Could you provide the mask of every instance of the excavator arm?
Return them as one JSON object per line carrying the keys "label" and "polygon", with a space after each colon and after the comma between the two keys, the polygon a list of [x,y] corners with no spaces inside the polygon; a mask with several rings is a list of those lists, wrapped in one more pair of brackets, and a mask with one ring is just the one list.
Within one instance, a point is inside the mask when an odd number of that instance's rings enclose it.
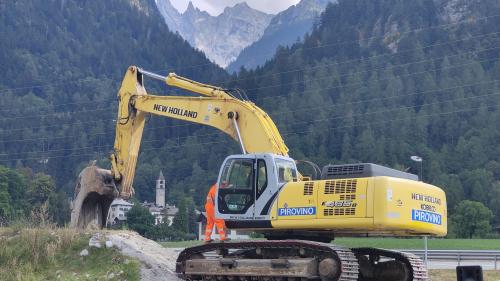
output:
{"label": "excavator arm", "polygon": [[[113,153],[111,157],[111,174],[118,186],[121,198],[129,198],[133,192],[132,187],[142,136],[146,114],[153,114],[209,126],[216,128],[225,133],[240,143],[243,153],[255,153],[264,152],[287,156],[288,150],[276,126],[269,116],[252,102],[234,97],[228,91],[221,88],[196,82],[176,75],[172,73],[165,77],[132,66],[128,68],[118,94],[119,106],[116,122],[116,134]],[[172,96],[160,96],[148,95],[144,87],[143,76],[145,76],[164,81],[169,85],[202,95],[198,97]]]}
{"label": "excavator arm", "polygon": [[[85,228],[93,226],[101,227],[105,224],[109,207],[114,199],[118,197],[127,199],[133,195],[132,185],[134,177],[147,114],[153,114],[205,125],[217,128],[239,142],[243,153],[251,153],[266,152],[284,156],[288,155],[288,150],[275,124],[265,112],[250,101],[236,98],[229,91],[222,88],[196,82],[176,75],[172,73],[165,77],[131,66],[126,72],[117,96],[119,102],[114,145],[114,150],[110,157],[111,165],[111,170],[101,169],[94,165],[90,165],[80,173],[75,188],[75,195],[71,217],[71,226]],[[201,95],[197,97],[177,96],[160,96],[148,95],[144,85],[144,76],[160,80],[171,86]]]}

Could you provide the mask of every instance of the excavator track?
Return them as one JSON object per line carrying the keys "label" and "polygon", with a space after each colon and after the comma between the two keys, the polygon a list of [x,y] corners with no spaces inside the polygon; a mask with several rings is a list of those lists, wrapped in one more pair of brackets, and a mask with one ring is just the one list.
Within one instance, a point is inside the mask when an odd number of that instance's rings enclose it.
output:
{"label": "excavator track", "polygon": [[359,270],[357,258],[351,250],[326,243],[297,240],[282,240],[278,241],[247,241],[212,243],[188,248],[181,252],[177,260],[176,271],[180,278],[187,280],[261,280],[268,281],[275,280],[280,281],[293,280],[354,281],[358,280],[358,274]]}
{"label": "excavator track", "polygon": [[356,248],[351,249],[355,254],[360,264],[360,274],[359,281],[374,281],[378,280],[395,281],[429,281],[427,269],[422,259],[415,255],[410,253],[372,248]]}

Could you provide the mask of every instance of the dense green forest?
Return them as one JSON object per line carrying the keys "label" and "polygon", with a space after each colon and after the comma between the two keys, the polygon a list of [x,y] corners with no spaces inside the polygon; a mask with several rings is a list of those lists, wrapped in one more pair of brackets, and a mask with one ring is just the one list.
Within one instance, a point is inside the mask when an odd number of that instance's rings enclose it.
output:
{"label": "dense green forest", "polygon": [[0,226],[8,225],[11,220],[21,221],[33,225],[38,225],[50,222],[62,224],[69,220],[70,214],[70,207],[68,197],[64,192],[56,190],[54,181],[50,176],[43,173],[34,173],[30,168],[23,168],[15,170],[0,166]]}
{"label": "dense green forest", "polygon": [[[178,36],[170,32],[159,14],[153,1],[146,0],[136,1],[119,0],[103,1],[41,1],[3,1],[0,5],[0,58],[2,64],[0,90],[0,164],[15,167],[27,167],[50,174],[54,179],[58,188],[72,196],[74,181],[79,172],[90,160],[101,159],[102,165],[106,167],[106,159],[113,147],[114,131],[114,121],[116,114],[116,93],[128,65],[138,65],[146,69],[162,73],[173,70],[180,74],[202,81],[211,81],[226,77],[226,72],[208,61],[203,54],[190,47],[188,43]],[[169,129],[171,121],[163,119],[150,121],[159,129],[152,130],[151,124],[145,134],[145,140],[159,139],[165,141],[176,136],[176,130]],[[138,187],[137,195],[145,199],[152,199],[153,194]],[[152,82],[147,85],[152,92],[164,88],[161,84]],[[144,181],[144,186],[153,190],[155,177]],[[159,166],[153,174],[158,175]]]}
{"label": "dense green forest", "polygon": [[498,79],[500,73],[499,50],[500,3],[496,1],[470,1],[459,4],[455,1],[379,1],[355,0],[340,1],[338,5],[330,5],[322,16],[321,21],[304,41],[290,48],[279,49],[273,60],[260,69],[240,72],[237,83],[276,120],[295,158],[309,158],[321,164],[353,162],[376,162],[403,169],[409,167],[417,174],[418,167],[409,159],[409,155],[420,155],[424,160],[424,180],[445,188],[451,215],[459,202],[465,199],[482,202],[493,211],[495,223],[500,221],[500,150],[498,146],[500,135],[498,125],[500,121]]}
{"label": "dense green forest", "polygon": [[[280,130],[294,159],[309,159],[321,165],[332,163],[372,162],[418,173],[418,166],[409,159],[412,154],[423,157],[423,179],[446,189],[450,216],[463,200],[479,201],[491,210],[493,223],[500,224],[500,131],[499,92],[500,62],[500,2],[492,0],[459,2],[455,1],[343,0],[327,8],[314,28],[303,41],[288,48],[279,48],[273,60],[253,71],[243,69],[232,77],[212,64],[179,37],[171,33],[149,1],[104,1],[9,1],[0,5],[0,35],[0,56],[2,77],[0,84],[0,164],[49,174],[54,178],[56,189],[71,195],[77,173],[89,160],[99,159],[102,166],[107,166],[106,157],[112,147],[114,133],[115,95],[126,66],[134,64],[161,73],[173,71],[200,81],[244,90],[250,99],[270,114]],[[134,186],[139,200],[153,200],[154,182],[161,168],[166,176],[168,193],[167,200],[175,203],[185,197],[192,197],[199,207],[225,156],[238,152],[238,147],[228,137],[209,128],[153,117],[147,123]],[[167,93],[170,89],[149,81],[147,87],[153,92]],[[458,216],[465,207],[461,205],[456,212]]]}

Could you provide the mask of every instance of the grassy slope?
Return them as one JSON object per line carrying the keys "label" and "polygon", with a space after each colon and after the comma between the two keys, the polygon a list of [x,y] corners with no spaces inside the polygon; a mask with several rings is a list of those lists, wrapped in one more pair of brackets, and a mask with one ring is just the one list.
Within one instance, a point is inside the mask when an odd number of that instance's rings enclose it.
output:
{"label": "grassy slope", "polygon": [[[408,239],[386,238],[337,238],[334,243],[348,247],[372,247],[392,249],[423,249],[423,240],[415,238]],[[500,239],[429,239],[429,249],[442,250],[500,250]],[[161,243],[164,247],[175,248],[183,248],[202,244],[198,241],[182,241],[178,242],[165,242]]]}
{"label": "grassy slope", "polygon": [[[372,247],[392,249],[424,249],[424,244],[423,239],[411,238],[413,239],[382,238],[338,238],[335,243],[341,245],[348,247]],[[440,250],[500,250],[500,239],[429,239],[428,242],[429,249]]]}
{"label": "grassy slope", "polygon": [[0,280],[107,280],[111,273],[116,277],[112,280],[139,280],[139,264],[136,260],[123,256],[115,249],[99,249],[95,248],[89,249],[89,255],[85,257],[79,256],[80,251],[88,247],[89,234],[79,233],[70,229],[12,229],[0,228]]}

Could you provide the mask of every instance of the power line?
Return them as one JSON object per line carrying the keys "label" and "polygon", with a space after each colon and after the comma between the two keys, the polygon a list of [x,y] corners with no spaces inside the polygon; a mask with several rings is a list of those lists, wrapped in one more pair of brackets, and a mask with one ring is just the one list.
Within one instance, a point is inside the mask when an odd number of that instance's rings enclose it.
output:
{"label": "power line", "polygon": [[[500,95],[500,91],[495,93],[492,93],[484,95],[468,97],[466,98],[462,98],[451,100],[440,101],[431,103],[425,103],[421,105],[408,106],[404,107],[398,107],[387,109],[376,111],[359,113],[350,115],[349,117],[361,116],[377,114],[390,112],[398,110],[417,108],[425,106],[448,103],[453,102],[470,100],[487,97],[496,96]],[[286,125],[292,125],[307,123],[311,123],[322,122],[340,119],[342,120],[347,118],[344,116],[339,116],[337,117],[326,118],[320,119],[315,119],[307,121],[292,122]]]}
{"label": "power line", "polygon": [[232,79],[226,80],[221,84],[244,80],[255,79],[256,77],[260,77],[264,78],[281,74],[291,73],[305,70],[339,65],[356,63],[357,62],[368,62],[372,59],[382,57],[391,57],[398,56],[402,54],[419,50],[424,50],[429,48],[465,41],[473,39],[477,39],[483,37],[500,34],[500,32],[492,32],[461,39],[459,39],[452,41],[442,42],[421,47],[399,51],[396,53],[386,53],[375,55],[369,56],[362,58],[353,59],[330,63],[308,68],[309,67],[297,68],[297,69],[278,72],[274,72],[270,74],[257,75],[255,76],[245,78],[230,80]]}
{"label": "power line", "polygon": [[[88,104],[105,103],[112,102],[116,102],[116,98],[113,99],[100,101],[98,100],[94,101],[80,102],[62,103],[58,104],[45,105],[33,107],[22,107],[21,109],[28,111],[29,110],[36,109],[53,107],[57,107],[65,105],[73,105]],[[0,112],[6,112],[19,111],[19,109],[15,109],[9,108],[11,109],[1,109]]]}
{"label": "power line", "polygon": [[[439,70],[450,69],[470,65],[483,62],[489,61],[492,59],[484,59],[486,60],[468,62],[468,63],[456,65],[452,65],[448,67],[437,67],[431,70],[426,70],[418,72],[415,72],[403,75],[397,77],[408,77],[420,74],[424,74],[430,72]],[[247,89],[247,91],[250,90],[270,88],[280,87],[284,85],[300,84],[301,83],[324,80],[331,77],[321,77],[316,79],[296,81],[288,83],[283,83],[276,85],[260,87]],[[320,89],[311,89],[314,91],[322,91],[326,89],[337,89],[355,85],[360,85],[360,86],[365,84],[365,82],[360,82],[358,83],[346,84],[337,86],[324,88]],[[109,110],[109,108],[105,108],[103,109],[85,111],[76,111],[77,112],[88,112],[100,110]],[[391,78],[387,78],[385,79],[381,79],[376,81],[385,81]],[[62,113],[54,113],[52,114],[48,114],[45,116],[60,114]],[[13,117],[13,119],[19,119],[25,117]],[[94,123],[98,121],[89,121],[89,123]],[[302,94],[307,92],[305,89]],[[21,129],[14,129],[17,130],[23,130]],[[43,118],[43,115],[39,116]],[[10,119],[9,117],[4,119]],[[351,75],[356,74],[352,73]]]}
{"label": "power line", "polygon": [[[306,79],[287,83],[282,83],[273,85],[251,88],[243,89],[247,91],[254,90],[260,90],[265,89],[276,88],[281,87],[287,85],[292,85],[306,83],[315,82],[327,79],[333,77],[330,75],[326,75],[324,76],[320,76],[320,78],[311,79],[307,80]],[[396,76],[397,77],[406,77],[415,75],[419,74],[423,74],[439,70],[449,69],[464,66],[485,62],[492,61],[495,59],[483,59],[485,60],[473,61],[463,64],[448,66],[450,67],[437,67],[430,70],[426,70],[418,72],[413,72],[408,74]],[[361,85],[366,83],[364,82],[355,83],[342,85],[336,87],[339,88],[344,87],[352,85]],[[390,79],[388,78],[386,79],[379,79],[376,81],[384,81]],[[352,73],[355,74],[357,73]]]}
{"label": "power line", "polygon": [[[334,130],[357,127],[364,126],[371,126],[375,124],[379,124],[390,123],[398,121],[409,120],[420,118],[439,116],[457,113],[460,113],[472,111],[482,108],[483,107],[476,107],[463,110],[457,110],[432,114],[422,115],[413,117],[399,118],[395,118],[388,120],[372,122],[367,122],[360,124],[355,125],[341,126],[324,128],[321,130]],[[16,161],[27,160],[38,160],[58,158],[65,158],[83,156],[95,156],[96,152],[89,154],[63,155],[57,156],[48,156],[41,159],[41,157],[22,158],[4,159],[0,160],[0,162]],[[205,142],[201,143],[191,144],[178,145],[170,147],[166,147],[150,148],[142,149],[141,152],[153,150],[166,149],[177,149],[180,147],[188,147],[202,145],[222,143],[228,142],[224,140],[225,141]],[[314,132],[314,130],[306,130],[302,131],[289,132],[281,135],[290,135],[308,133]],[[488,108],[494,108],[499,105],[488,105]]]}
{"label": "power line", "polygon": [[[287,125],[293,125],[305,123],[312,123],[328,121],[340,119],[341,120],[347,118],[358,116],[363,116],[390,112],[398,110],[407,109],[432,105],[448,103],[476,99],[500,95],[500,91],[495,93],[493,93],[477,96],[467,97],[463,98],[459,98],[451,100],[441,101],[419,105],[413,106],[398,107],[377,111],[360,113],[347,116],[341,116],[329,118],[317,119],[311,119],[313,120],[295,122],[286,124]],[[61,151],[68,151],[83,150],[93,148],[109,147],[107,146],[99,146],[92,146],[80,148],[64,149],[37,151],[0,154],[0,156],[6,156],[15,154],[38,153],[45,153]],[[197,135],[193,135],[182,137],[177,137],[178,143],[182,139],[186,138],[217,135],[221,135],[220,131],[219,133],[215,134],[208,134],[199,136]],[[141,143],[148,143],[162,141],[166,141],[162,137],[161,139],[149,140],[144,141]]]}
{"label": "power line", "polygon": [[13,120],[29,118],[39,118],[44,117],[61,115],[70,114],[79,114],[92,112],[105,111],[113,110],[117,108],[117,107],[112,106],[110,107],[93,109],[89,110],[71,111],[64,111],[51,113],[40,115],[26,115],[22,116],[8,117],[2,118],[2,121],[9,120]]}
{"label": "power line", "polygon": [[[14,161],[27,160],[42,160],[47,159],[72,157],[85,156],[93,156],[99,152],[95,152],[93,153],[78,154],[70,155],[49,156],[45,157],[34,157],[22,158],[4,159],[0,160],[0,162]],[[173,146],[170,148],[164,148],[167,149],[175,149],[179,147],[186,147],[202,145],[220,143],[225,142],[227,141],[217,141],[215,142],[208,142],[192,144],[179,145]],[[141,152],[155,150],[161,149],[159,148],[146,148],[141,150]]]}
{"label": "power line", "polygon": [[[82,150],[94,148],[102,148],[111,147],[108,145],[96,145],[94,146],[81,147],[73,148],[53,149],[43,150],[33,151],[29,151],[10,153],[1,153],[0,156],[7,156],[15,154],[39,153],[48,153],[52,152],[69,151]],[[198,137],[214,135],[222,135],[222,133],[220,132],[216,134],[197,135],[179,136],[175,137],[179,143],[181,139],[187,139],[193,137]],[[162,141],[165,141],[165,137],[160,139],[146,140],[140,142],[143,144]]]}
{"label": "power line", "polygon": [[[84,82],[94,80],[108,80],[112,81],[114,80],[104,77],[100,78],[96,77],[86,78],[78,79],[70,81],[58,82],[47,83],[35,85],[25,86],[6,88],[1,89],[0,93],[4,92],[46,87],[56,85],[62,85],[74,83]],[[465,23],[473,23],[493,18],[500,17],[500,15],[493,15],[479,18],[462,20],[452,23],[438,25],[429,27],[421,28],[414,29],[398,33],[401,35],[413,33],[426,31],[449,26],[454,26],[459,25]],[[370,37],[356,40],[332,43],[333,44],[325,44],[318,46],[300,48],[303,50],[315,49],[336,46],[348,44],[358,43],[364,41],[371,40],[379,38],[384,38],[384,36],[374,36]],[[179,69],[194,68],[213,64],[210,62],[196,65],[177,67],[171,70],[174,71]],[[158,69],[152,71],[171,71],[169,69]],[[269,75],[275,75],[281,72],[277,72]],[[237,80],[226,80],[229,81],[239,81]],[[287,71],[280,73],[285,73],[289,71]],[[290,50],[291,52],[296,50]]]}
{"label": "power line", "polygon": [[[400,36],[417,32],[421,32],[446,27],[450,27],[458,25],[465,23],[472,23],[490,19],[493,18],[500,17],[500,13],[499,15],[494,15],[478,18],[471,19],[467,19],[450,23],[432,26],[431,27],[419,28],[410,30],[403,32],[399,32]],[[301,50],[306,50],[337,46],[342,45],[358,43],[363,41],[367,41],[375,39],[382,39],[386,37],[383,35],[381,36],[374,36],[361,39],[327,44],[319,45],[321,46],[305,47],[301,48]],[[169,69],[154,70],[157,71],[169,71]],[[288,51],[290,53],[296,50],[292,50]],[[287,53],[287,50],[282,52]]]}
{"label": "power line", "polygon": [[[480,85],[488,84],[492,84],[500,81],[500,80],[494,80],[490,81],[466,84],[445,88],[441,88],[424,91],[417,91],[402,95],[402,94],[385,97],[379,97],[367,99],[363,99],[354,101],[347,102],[328,105],[315,106],[311,107],[299,107],[292,110],[286,110],[274,112],[270,113],[270,115],[280,115],[288,113],[294,113],[307,110],[317,109],[324,108],[328,108],[328,111],[333,110],[337,107],[342,107],[347,105],[358,104],[368,102],[387,100],[419,95],[423,95],[443,91],[447,91]],[[49,138],[34,138],[28,139],[8,140],[0,141],[0,142],[7,142],[11,143],[27,141],[40,141],[52,139],[61,139],[75,137],[80,137],[80,135],[74,135],[72,136],[64,136]],[[178,125],[163,126],[146,128],[145,127],[144,131],[149,131],[168,128],[185,127],[192,126],[195,124],[182,124]],[[88,134],[85,136],[106,135],[111,136],[112,131],[107,133]],[[487,89],[494,89],[494,87],[491,87]],[[451,94],[458,93],[455,92]]]}
{"label": "power line", "polygon": [[42,88],[57,85],[64,85],[68,84],[77,83],[95,80],[106,80],[104,79],[110,80],[106,78],[81,78],[83,79],[78,79],[70,81],[58,82],[46,83],[37,85],[25,86],[18,87],[4,88],[0,91],[0,93],[4,93],[10,91],[24,90],[29,89]]}
{"label": "power line", "polygon": [[[184,127],[184,125],[179,125],[180,126],[171,126],[174,127]],[[350,84],[346,84],[341,87],[345,87],[349,85]],[[424,71],[426,72],[422,72],[422,73],[429,72],[431,71]],[[96,121],[92,123],[98,122],[102,122],[100,121]],[[398,65],[394,66],[391,68],[397,67],[397,66]],[[275,75],[277,73],[274,73],[271,75]],[[433,60],[437,60],[437,58],[435,59],[431,59]],[[418,62],[413,62],[416,63],[420,63]],[[454,67],[458,67],[456,66],[451,66]],[[58,113],[53,113],[56,114],[60,114]],[[191,126],[189,125],[185,125],[186,126]],[[458,41],[460,40],[457,40],[454,42]],[[496,48],[492,48],[490,49],[494,49]],[[412,75],[414,74],[416,73],[412,73]],[[268,98],[272,98],[274,97],[270,97]],[[23,118],[25,117],[21,117],[19,118]],[[432,70],[434,71],[437,69]],[[483,35],[482,35],[480,36],[485,36]],[[81,123],[79,124],[84,124],[82,123]],[[434,26],[433,28],[435,28]],[[469,37],[468,39],[470,39]],[[485,51],[484,49],[483,51]],[[481,62],[480,60],[479,62]],[[385,70],[387,70],[386,68]],[[371,71],[373,71],[372,69]],[[38,87],[37,85],[36,87]]]}
{"label": "power line", "polygon": [[[401,118],[397,118],[383,121],[373,122],[368,122],[363,124],[346,126],[336,127],[323,128],[323,130],[331,130],[356,127],[377,124],[391,123],[397,121],[409,120],[413,119],[431,117],[452,114],[457,113],[461,113],[466,112],[473,111],[483,108],[481,107],[477,107],[475,108],[471,108],[463,110],[457,110],[433,114],[421,115],[413,117]],[[290,135],[308,133],[314,132],[314,130],[310,129],[312,130],[297,131],[288,133],[284,133],[283,135]],[[498,106],[499,105],[488,105],[488,108],[494,108]]]}
{"label": "power line", "polygon": [[[431,70],[426,70],[407,74],[398,76],[399,77],[409,77],[414,75],[423,74],[434,71],[446,69],[450,69],[458,67],[465,66],[477,63],[486,62],[493,59],[484,59],[486,60],[474,61],[463,64],[456,65],[452,65],[448,67],[437,67]],[[246,89],[247,91],[280,87],[285,85],[289,85],[305,83],[309,83],[315,81],[319,81],[332,77],[328,75],[322,77],[313,79],[296,81],[287,83],[282,83],[274,85],[252,88]],[[305,90],[301,92],[304,93],[311,91],[322,91],[328,89],[337,89],[355,85],[362,85],[366,82],[360,82],[358,83],[349,83],[342,85],[330,87],[319,89]],[[343,77],[370,71],[374,70],[364,70],[356,72],[343,75],[335,78]],[[414,64],[412,63],[405,63],[407,64],[395,65],[391,66],[389,69],[397,68],[403,65]],[[260,100],[262,101],[269,98],[275,98],[279,96],[271,96],[273,97],[268,97],[258,98],[254,101]],[[420,63],[426,61],[433,61],[441,58],[435,58],[433,59],[425,60],[413,63]],[[500,48],[500,47],[493,47],[495,48],[485,49],[478,52],[483,52],[491,50]],[[389,78],[378,80],[379,81],[385,81],[389,79]],[[388,68],[380,68],[378,69],[388,70]],[[53,114],[47,114],[50,115],[55,115],[61,113],[55,113]],[[25,118],[23,117],[15,117],[18,118]],[[107,110],[106,108],[101,110]],[[89,121],[95,124],[95,122]],[[288,96],[286,95],[280,95],[283,96]],[[38,127],[32,127],[35,128],[40,128]],[[15,129],[18,130],[23,130],[21,129]],[[458,55],[453,55],[452,57]],[[447,56],[441,57],[443,58]]]}
{"label": "power line", "polygon": [[[456,55],[447,56],[405,63],[392,65],[388,67],[371,68],[371,69],[354,72],[340,75],[334,78],[339,78],[354,75],[354,74],[367,73],[371,71],[384,70],[388,70],[398,68],[398,67],[427,62],[448,58],[463,56],[465,54],[454,54]],[[439,45],[453,43],[466,40],[470,40],[494,34],[499,34],[500,32],[495,32],[457,40],[451,42],[435,44],[409,50],[402,51],[395,54],[384,54],[367,57],[366,59],[383,56],[394,56],[399,55],[402,53],[419,49],[423,49]],[[329,74],[325,76],[308,80],[305,79],[288,83],[282,83],[278,84],[245,89],[246,91],[255,90],[278,87],[314,81],[322,80],[331,77]],[[307,70],[318,68],[347,63],[351,63],[360,60],[356,59],[355,60],[351,60],[322,65],[310,68]],[[60,113],[50,113],[52,114],[40,115],[36,115],[12,117],[8,117],[3,119],[12,119],[32,117],[41,117],[62,114]],[[494,47],[480,50],[472,50],[468,52],[470,53],[474,52],[479,53],[499,49],[500,47]],[[58,105],[56,106],[74,104],[84,104],[82,103],[67,103]],[[15,109],[5,109],[0,111],[12,111]],[[74,113],[81,112],[87,112],[85,111],[69,111]],[[280,73],[274,73],[266,76],[272,76]],[[264,99],[276,97],[277,96],[271,97],[264,97]],[[84,102],[87,103],[97,103],[95,102]],[[233,80],[234,82],[241,79]],[[441,68],[437,68],[433,70],[440,69]],[[107,110],[105,108],[100,110]],[[484,62],[484,60],[478,62]],[[110,100],[112,103],[114,100]],[[350,85],[348,84],[343,86]],[[300,70],[306,69],[304,68]],[[96,109],[92,111],[98,110]]]}
{"label": "power line", "polygon": [[[396,95],[385,97],[367,99],[363,99],[355,101],[336,104],[307,107],[297,108],[293,110],[287,110],[275,112],[271,115],[280,115],[288,113],[293,111],[293,113],[302,111],[315,109],[328,108],[328,111],[333,110],[332,106],[333,107],[339,107],[354,104],[358,104],[368,102],[387,100],[391,99],[395,99],[412,96],[422,95],[435,92],[446,91],[474,86],[485,84],[489,84],[497,82],[500,82],[500,80],[493,80],[491,81],[474,83],[457,86],[445,88],[441,88],[425,91],[413,92],[409,94],[401,95],[396,94]],[[491,90],[496,87],[492,87]]]}
{"label": "power line", "polygon": [[[449,67],[441,68],[436,68],[432,70],[427,70],[419,72],[415,72],[404,75],[397,76],[397,78],[406,77],[410,77],[414,75],[423,74],[433,71],[436,71],[446,69],[451,69],[453,68],[465,66],[483,62],[490,61],[491,60],[488,59],[480,61],[475,61],[459,65],[454,65]],[[301,94],[303,94],[311,92],[319,92],[327,90],[346,88],[347,87],[356,85],[361,86],[365,84],[367,82],[359,82],[357,83],[349,83],[342,85],[313,89],[305,90],[301,91]],[[286,95],[276,95],[276,96],[261,98],[261,100],[265,99],[281,97],[279,98],[285,98],[288,96]],[[377,82],[384,81],[388,81],[391,77],[383,79],[378,79]],[[320,78],[321,79],[319,80],[324,79],[326,78]]]}

